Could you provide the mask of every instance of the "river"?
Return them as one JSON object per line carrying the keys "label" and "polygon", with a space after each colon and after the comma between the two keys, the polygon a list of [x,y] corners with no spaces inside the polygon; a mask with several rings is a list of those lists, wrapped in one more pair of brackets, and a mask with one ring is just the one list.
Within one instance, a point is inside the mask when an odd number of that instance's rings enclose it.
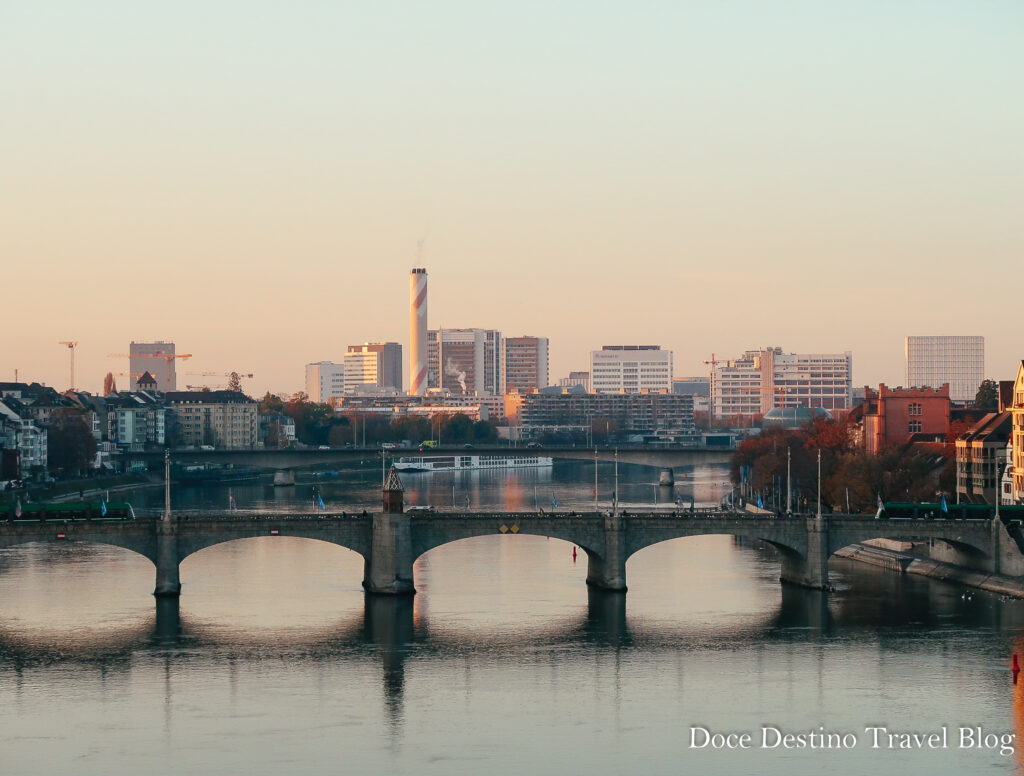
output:
{"label": "river", "polygon": [[[1024,733],[1024,682],[1015,686],[1009,668],[1012,652],[1024,653],[1024,603],[923,579],[832,560],[832,594],[780,586],[775,552],[721,535],[674,540],[639,551],[627,564],[629,591],[625,596],[589,592],[584,554],[574,561],[571,544],[532,536],[492,536],[444,544],[415,563],[417,595],[411,599],[368,598],[361,590],[362,557],[337,546],[286,537],[247,539],[205,549],[183,562],[181,603],[153,601],[153,566],[141,556],[101,545],[31,544],[0,552],[0,773],[9,774],[509,774],[850,773],[1010,774],[1024,770],[1021,749],[999,737]],[[559,461],[549,470],[405,476],[406,502],[461,507],[582,506],[593,502],[593,465]],[[260,482],[230,486],[240,509],[308,510],[316,487],[329,508],[371,508],[380,502],[380,470],[370,466],[281,489]],[[657,488],[657,470],[619,466],[619,497],[626,503],[673,499],[715,504],[725,491],[726,471],[720,467],[680,470],[674,492]],[[175,488],[174,509],[227,506],[228,486]],[[773,747],[780,735],[854,735],[851,747]],[[702,748],[703,730],[750,735],[751,748]],[[163,503],[159,489],[131,494],[141,509]],[[614,472],[601,465],[598,498],[610,499]],[[882,739],[876,749],[870,727],[921,735]],[[960,727],[973,729],[962,743]]]}

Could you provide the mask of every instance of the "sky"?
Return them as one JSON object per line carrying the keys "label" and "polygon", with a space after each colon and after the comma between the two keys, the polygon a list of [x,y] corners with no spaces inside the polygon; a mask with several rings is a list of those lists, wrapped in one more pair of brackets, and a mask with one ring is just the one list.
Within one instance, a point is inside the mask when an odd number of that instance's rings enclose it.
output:
{"label": "sky", "polygon": [[708,374],[704,361],[776,344],[788,352],[853,352],[854,385],[904,384],[904,337],[910,334],[980,334],[986,338],[986,375],[1011,380],[1024,353],[1011,316],[1014,260],[1024,255],[1024,45],[1024,5],[1018,2],[562,2],[177,2],[8,2],[0,4],[0,380],[35,380],[66,389],[70,359],[60,340],[76,340],[76,387],[99,392],[106,372],[128,372],[128,342],[167,339],[193,358],[178,363],[179,384],[224,384],[226,379],[184,372],[253,372],[249,393],[302,391],[306,362],[341,359],[349,343],[401,341],[408,362],[408,271],[418,265],[429,270],[429,327],[478,327],[550,338],[552,381],[589,366],[589,352],[606,344],[659,344],[674,351],[676,376]]}

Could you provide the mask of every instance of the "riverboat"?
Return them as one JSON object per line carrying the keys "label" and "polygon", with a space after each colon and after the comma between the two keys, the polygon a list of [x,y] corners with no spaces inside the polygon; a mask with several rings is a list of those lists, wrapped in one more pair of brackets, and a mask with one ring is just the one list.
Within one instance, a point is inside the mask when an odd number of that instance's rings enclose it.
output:
{"label": "riverboat", "polygon": [[490,455],[437,455],[439,456],[400,457],[393,466],[400,471],[417,472],[509,469],[548,467],[552,465],[552,457],[539,456]]}

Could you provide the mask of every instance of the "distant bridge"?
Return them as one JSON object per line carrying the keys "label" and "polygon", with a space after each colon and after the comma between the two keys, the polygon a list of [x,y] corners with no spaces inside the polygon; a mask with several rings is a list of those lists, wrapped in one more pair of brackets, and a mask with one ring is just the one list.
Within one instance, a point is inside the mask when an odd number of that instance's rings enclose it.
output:
{"label": "distant bridge", "polygon": [[[603,462],[614,461],[617,455],[620,462],[667,468],[708,464],[725,464],[731,461],[733,450],[713,447],[628,445],[612,447],[543,446],[539,447],[475,446],[469,448],[460,446],[433,447],[420,452],[417,448],[339,447],[326,450],[304,448],[223,450],[171,450],[172,461],[227,463],[273,470],[303,468],[315,468],[375,459],[379,461],[382,451],[389,461],[400,457],[421,456],[497,455],[528,456],[538,455],[592,461],[596,457]],[[154,464],[163,463],[164,451],[124,453],[125,458]]]}
{"label": "distant bridge", "polygon": [[348,514],[288,514],[208,511],[168,518],[119,521],[12,521],[0,523],[0,549],[30,542],[90,542],[122,547],[147,557],[156,567],[155,596],[177,596],[181,589],[179,567],[183,560],[201,549],[230,541],[261,536],[291,536],[327,542],[351,549],[364,557],[363,587],[370,593],[398,595],[415,593],[413,564],[421,555],[438,546],[470,537],[530,535],[560,538],[583,549],[588,557],[587,584],[605,590],[626,592],[626,560],[643,548],[671,539],[701,535],[731,535],[766,542],[781,554],[781,580],[810,588],[828,589],[828,557],[841,548],[875,538],[928,541],[941,544],[946,557],[966,566],[998,574],[1003,553],[1021,554],[1000,520],[880,520],[858,514],[784,518],[735,512],[643,511],[612,515],[595,512],[388,512]]}

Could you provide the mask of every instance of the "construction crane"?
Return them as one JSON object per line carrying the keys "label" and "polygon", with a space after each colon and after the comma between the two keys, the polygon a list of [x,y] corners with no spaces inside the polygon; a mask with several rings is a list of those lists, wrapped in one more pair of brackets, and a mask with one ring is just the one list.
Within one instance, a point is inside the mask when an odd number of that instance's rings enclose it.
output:
{"label": "construction crane", "polygon": [[70,381],[69,390],[74,391],[75,389],[75,359],[74,350],[78,343],[77,341],[61,341],[57,344],[66,345],[70,352]]}
{"label": "construction crane", "polygon": [[108,354],[108,357],[119,358],[127,358],[131,359],[138,358],[154,358],[166,360],[167,368],[166,374],[168,381],[167,390],[171,390],[170,380],[171,370],[174,359],[187,359],[192,357],[192,354],[173,354],[160,351],[156,351],[151,353]]}
{"label": "construction crane", "polygon": [[175,359],[184,359],[191,358],[193,354],[172,354],[158,351],[153,353],[115,354],[108,354],[108,357],[119,358],[157,358],[164,359],[169,364]]}
{"label": "construction crane", "polygon": [[230,377],[234,374],[238,374],[239,378],[254,378],[254,373],[228,372],[190,372],[184,374],[191,376],[219,376]]}

